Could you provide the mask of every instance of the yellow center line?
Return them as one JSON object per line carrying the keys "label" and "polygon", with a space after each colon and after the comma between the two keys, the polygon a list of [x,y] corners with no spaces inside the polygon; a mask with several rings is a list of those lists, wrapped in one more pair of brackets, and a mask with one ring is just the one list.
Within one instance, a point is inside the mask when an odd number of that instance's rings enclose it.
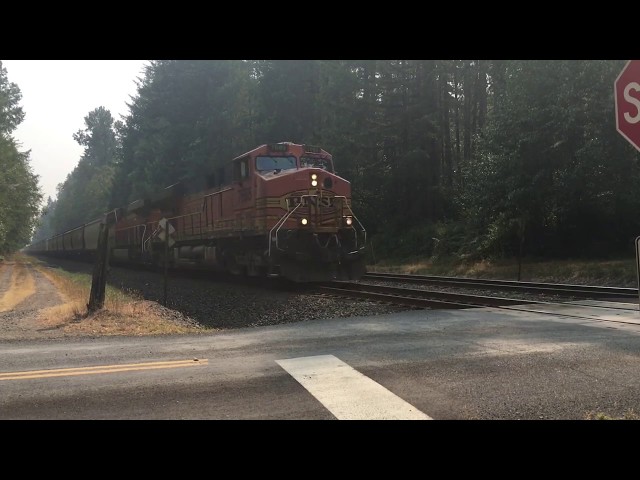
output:
{"label": "yellow center line", "polygon": [[0,381],[7,380],[42,378],[96,374],[111,373],[119,372],[171,368],[177,368],[208,365],[208,359],[196,359],[192,360],[186,360],[153,362],[130,364],[69,368],[65,369],[37,370],[20,372],[12,372],[0,373]]}

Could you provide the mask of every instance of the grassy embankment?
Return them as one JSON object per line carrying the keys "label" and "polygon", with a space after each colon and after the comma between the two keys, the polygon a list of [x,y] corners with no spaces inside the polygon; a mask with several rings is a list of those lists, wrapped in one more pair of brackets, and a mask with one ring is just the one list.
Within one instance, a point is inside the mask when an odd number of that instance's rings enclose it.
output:
{"label": "grassy embankment", "polygon": [[[520,280],[545,282],[626,287],[637,288],[638,284],[638,275],[635,258],[590,261],[580,260],[526,261],[521,264]],[[381,262],[367,267],[368,272],[385,272],[495,279],[518,280],[518,264],[516,260],[488,261],[469,263],[446,261],[432,262],[420,259]]]}
{"label": "grassy embankment", "polygon": [[45,267],[42,262],[32,257],[17,254],[12,257],[13,262],[30,264],[52,282],[62,298],[62,303],[54,307],[47,308],[40,311],[38,322],[43,328],[61,328],[65,333],[72,334],[103,335],[141,335],[195,333],[203,330],[177,321],[178,313],[166,309],[154,302],[146,301],[134,292],[126,292],[107,285],[105,292],[105,302],[103,310],[90,314],[86,311],[91,287],[92,278],[90,274],[68,272],[58,268]]}

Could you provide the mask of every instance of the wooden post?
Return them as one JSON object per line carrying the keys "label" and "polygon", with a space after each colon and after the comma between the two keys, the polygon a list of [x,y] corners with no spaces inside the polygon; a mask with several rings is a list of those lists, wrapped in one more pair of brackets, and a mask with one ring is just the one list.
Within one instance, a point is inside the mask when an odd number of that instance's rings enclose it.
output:
{"label": "wooden post", "polygon": [[168,251],[169,235],[168,226],[169,224],[167,220],[167,228],[165,232],[164,251],[164,287],[163,306],[167,307],[167,287],[168,265]]}
{"label": "wooden post", "polygon": [[99,232],[97,250],[92,279],[92,284],[89,302],[87,306],[89,313],[92,313],[103,308],[104,306],[106,281],[109,249],[108,244],[109,226],[105,223],[101,223]]}
{"label": "wooden post", "polygon": [[96,259],[93,272],[92,280],[92,284],[88,306],[88,314],[104,308],[106,281],[108,271],[109,249],[109,228],[117,222],[118,215],[122,210],[116,209],[106,214],[100,225],[96,254]]}
{"label": "wooden post", "polygon": [[636,263],[637,271],[638,286],[639,300],[639,311],[640,309],[640,236],[638,236],[635,240]]}

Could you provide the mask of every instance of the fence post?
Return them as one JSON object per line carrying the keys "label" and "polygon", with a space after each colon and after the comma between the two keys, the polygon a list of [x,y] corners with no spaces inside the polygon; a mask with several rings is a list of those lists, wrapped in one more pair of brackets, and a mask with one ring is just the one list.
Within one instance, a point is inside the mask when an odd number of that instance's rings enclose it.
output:
{"label": "fence post", "polygon": [[96,260],[94,266],[92,278],[92,285],[89,300],[87,307],[89,313],[92,313],[103,308],[105,299],[106,278],[108,271],[109,249],[109,228],[117,222],[117,217],[118,209],[106,214],[100,225],[96,254]]}

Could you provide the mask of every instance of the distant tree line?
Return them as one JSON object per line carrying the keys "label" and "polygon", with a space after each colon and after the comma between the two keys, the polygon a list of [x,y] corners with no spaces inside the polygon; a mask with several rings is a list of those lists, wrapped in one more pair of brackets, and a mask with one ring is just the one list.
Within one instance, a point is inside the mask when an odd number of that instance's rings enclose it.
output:
{"label": "distant tree line", "polygon": [[30,164],[29,152],[21,152],[19,146],[11,134],[24,119],[24,113],[19,103],[22,97],[19,88],[15,83],[9,82],[7,72],[0,60],[0,257],[7,253],[14,252],[29,243],[37,220],[41,198],[37,175],[33,174]]}
{"label": "distant tree line", "polygon": [[73,137],[86,149],[75,170],[58,187],[57,200],[50,200],[35,238],[43,238],[93,219],[106,210],[126,204],[181,180],[195,186],[218,166],[263,143],[289,141],[319,145],[333,154],[339,174],[352,182],[355,212],[367,229],[377,255],[477,258],[496,256],[588,256],[633,252],[633,240],[640,232],[639,155],[615,129],[613,83],[625,62],[618,60],[212,60],[148,61],[129,106],[129,113],[117,122],[103,106],[87,114],[84,128]]}

